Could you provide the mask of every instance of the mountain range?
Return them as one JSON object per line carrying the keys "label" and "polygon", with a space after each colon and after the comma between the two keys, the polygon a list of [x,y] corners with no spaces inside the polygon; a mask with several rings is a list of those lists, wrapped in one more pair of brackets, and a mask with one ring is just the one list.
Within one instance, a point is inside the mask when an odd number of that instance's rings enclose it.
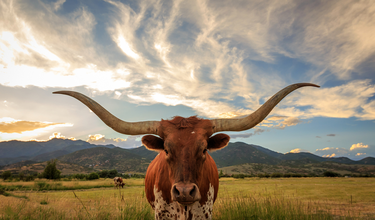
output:
{"label": "mountain range", "polygon": [[[26,142],[18,141],[14,141],[0,142],[0,170],[15,169],[18,167],[27,166],[56,158],[63,163],[74,164],[82,167],[82,169],[105,170],[116,169],[120,172],[133,172],[144,173],[147,169],[148,165],[155,157],[158,153],[153,151],[149,151],[143,146],[131,149],[125,149],[117,147],[113,145],[95,145],[81,140],[55,139],[43,142],[31,141]],[[332,158],[325,158],[309,153],[288,153],[284,154],[275,152],[266,148],[241,142],[229,143],[227,147],[221,150],[210,153],[217,165],[218,169],[245,164],[263,164],[272,167],[279,166],[291,167],[302,166],[327,162],[351,165],[375,165],[375,158],[368,157],[358,161],[354,161],[346,157]]]}

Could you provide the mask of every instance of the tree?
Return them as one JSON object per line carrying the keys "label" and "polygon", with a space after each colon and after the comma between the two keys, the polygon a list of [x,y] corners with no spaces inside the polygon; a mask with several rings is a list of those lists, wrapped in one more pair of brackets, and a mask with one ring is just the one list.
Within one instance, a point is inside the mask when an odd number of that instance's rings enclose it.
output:
{"label": "tree", "polygon": [[108,178],[109,176],[109,178],[113,178],[119,175],[117,170],[115,169],[111,170],[109,170]]}
{"label": "tree", "polygon": [[60,177],[61,171],[60,171],[56,168],[56,164],[57,160],[50,160],[52,161],[48,161],[43,173],[42,174],[44,178],[49,179],[60,179]]}
{"label": "tree", "polygon": [[19,178],[20,180],[24,180],[25,176],[23,172],[20,172],[19,174]]}
{"label": "tree", "polygon": [[88,175],[87,178],[89,180],[99,179],[99,175],[96,173],[92,173]]}
{"label": "tree", "polygon": [[98,173],[101,178],[108,178],[109,176],[109,171],[107,170],[103,170],[99,172]]}
{"label": "tree", "polygon": [[4,171],[2,174],[2,178],[5,180],[9,179],[10,177],[11,179],[12,173],[9,171]]}

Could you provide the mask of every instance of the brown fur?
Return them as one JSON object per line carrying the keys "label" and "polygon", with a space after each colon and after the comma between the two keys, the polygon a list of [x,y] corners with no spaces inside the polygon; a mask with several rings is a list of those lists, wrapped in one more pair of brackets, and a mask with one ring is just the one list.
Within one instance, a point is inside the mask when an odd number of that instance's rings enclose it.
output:
{"label": "brown fur", "polygon": [[160,151],[157,157],[153,160],[149,166],[146,174],[145,183],[146,197],[152,206],[155,199],[153,190],[155,185],[162,193],[162,197],[168,204],[172,202],[171,189],[172,185],[179,182],[188,183],[194,183],[198,186],[201,196],[200,205],[204,204],[207,200],[207,193],[209,189],[209,184],[213,185],[214,189],[214,201],[216,200],[219,184],[218,173],[216,165],[213,159],[204,149],[210,148],[211,150],[220,149],[226,146],[230,137],[224,134],[219,134],[209,138],[213,133],[211,121],[194,116],[187,118],[177,116],[170,120],[162,120],[158,135],[162,138],[151,135],[147,135],[142,138],[142,142],[148,149]]}

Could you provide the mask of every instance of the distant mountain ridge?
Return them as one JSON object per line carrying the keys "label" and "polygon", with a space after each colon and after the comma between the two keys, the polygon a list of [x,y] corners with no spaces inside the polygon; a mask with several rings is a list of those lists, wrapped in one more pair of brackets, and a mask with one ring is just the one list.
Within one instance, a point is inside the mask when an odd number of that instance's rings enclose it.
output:
{"label": "distant mountain ridge", "polygon": [[[39,142],[37,141],[12,141],[0,142],[0,166],[14,163],[26,160],[30,160],[38,162],[41,162],[59,157],[79,150],[92,148],[97,147],[102,145],[97,145],[91,144],[85,141],[80,140],[76,140],[62,139],[55,138],[48,141]],[[111,145],[105,145],[105,147],[110,148],[114,148],[117,146]]]}
{"label": "distant mountain ridge", "polygon": [[[29,141],[29,142],[16,141],[0,142],[0,166],[3,166],[27,160],[37,162],[41,162],[56,158],[64,162],[77,164],[84,167],[98,169],[117,169],[121,171],[144,172],[147,168],[148,164],[155,158],[158,152],[148,150],[143,146],[131,149],[125,149],[119,148],[113,145],[96,145],[80,140],[75,141],[66,139],[54,139],[44,142]],[[276,152],[260,146],[239,142],[229,143],[227,147],[221,150],[209,153],[215,161],[218,168],[252,163],[272,165],[278,165],[289,166],[327,162],[332,162],[355,165],[375,165],[375,158],[368,157],[358,161],[354,161],[346,157],[332,158],[325,158],[309,153],[304,152],[300,153],[288,153],[284,154]]]}

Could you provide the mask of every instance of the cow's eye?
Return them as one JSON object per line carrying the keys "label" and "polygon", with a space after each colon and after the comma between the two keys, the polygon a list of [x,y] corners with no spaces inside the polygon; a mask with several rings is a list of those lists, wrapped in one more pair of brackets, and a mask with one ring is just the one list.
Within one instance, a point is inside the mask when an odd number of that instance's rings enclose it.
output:
{"label": "cow's eye", "polygon": [[207,151],[207,149],[204,149],[203,152],[204,155]]}
{"label": "cow's eye", "polygon": [[167,155],[168,155],[168,151],[166,150],[164,150],[166,154]]}

